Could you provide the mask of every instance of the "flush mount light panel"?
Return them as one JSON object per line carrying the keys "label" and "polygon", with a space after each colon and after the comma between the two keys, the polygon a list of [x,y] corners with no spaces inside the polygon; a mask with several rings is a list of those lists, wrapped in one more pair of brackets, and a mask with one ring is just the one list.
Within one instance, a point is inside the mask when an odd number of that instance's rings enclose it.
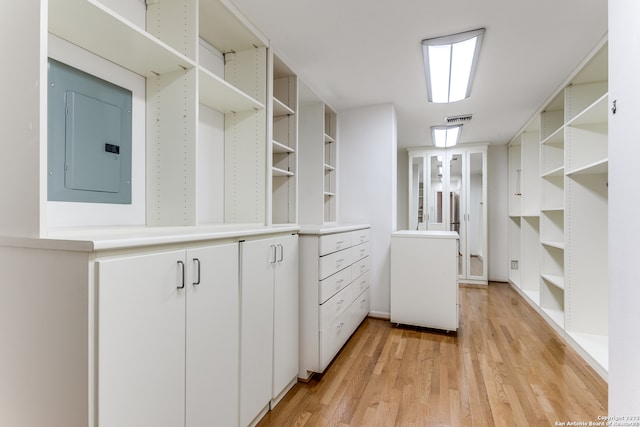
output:
{"label": "flush mount light panel", "polygon": [[470,96],[473,77],[485,29],[481,29],[440,37],[422,40],[422,45],[429,102],[440,103],[447,103],[461,100]]}
{"label": "flush mount light panel", "polygon": [[432,140],[435,146],[442,148],[451,147],[457,144],[460,138],[462,127],[462,125],[456,125],[452,126],[435,126],[431,128],[432,132]]}

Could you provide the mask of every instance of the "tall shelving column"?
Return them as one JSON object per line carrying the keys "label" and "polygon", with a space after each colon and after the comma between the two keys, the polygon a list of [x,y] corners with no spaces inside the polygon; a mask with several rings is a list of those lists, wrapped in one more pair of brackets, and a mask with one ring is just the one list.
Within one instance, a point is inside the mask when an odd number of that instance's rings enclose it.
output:
{"label": "tall shelving column", "polygon": [[602,371],[608,371],[608,151],[608,52],[606,44],[572,80],[572,84],[565,91],[565,109],[566,113],[565,140],[566,174],[565,186],[566,198],[565,214],[566,220],[566,329],[568,337],[576,342],[581,350],[596,360]]}
{"label": "tall shelving column", "polygon": [[324,223],[337,222],[337,175],[336,171],[337,167],[337,115],[335,111],[325,104],[324,109],[324,203]]}
{"label": "tall shelving column", "polygon": [[[216,195],[214,200],[205,200],[210,206],[224,205],[222,224],[265,224],[267,220],[267,116],[267,50],[270,42],[227,0],[204,0],[199,2],[199,37],[223,56],[223,71],[209,69],[201,54],[202,62],[199,67],[200,101],[224,115],[223,169],[208,178],[224,181],[223,195]],[[200,184],[205,187],[212,183],[204,180]],[[210,193],[203,191],[204,197],[212,197]],[[226,100],[227,92],[232,99]],[[207,141],[199,141],[204,145]]]}
{"label": "tall shelving column", "polygon": [[543,311],[554,323],[560,330],[564,330],[564,231],[563,227],[564,215],[564,97],[561,91],[547,106],[540,116],[541,130],[540,170],[541,178],[541,216],[540,223],[541,263],[540,306]]}
{"label": "tall shelving column", "polygon": [[271,151],[272,198],[271,219],[273,224],[297,223],[297,150],[298,128],[298,103],[297,76],[281,59],[273,54],[273,76],[272,117],[271,130],[272,128]]}
{"label": "tall shelving column", "polygon": [[540,301],[539,253],[540,225],[539,161],[540,139],[539,121],[533,121],[521,135],[514,140],[510,146],[510,178],[512,182],[510,186],[510,251],[511,255],[510,278],[533,303],[538,305]]}
{"label": "tall shelving column", "polygon": [[[196,113],[197,99],[197,68],[169,73],[157,74],[147,77],[147,154],[148,164],[152,166],[147,169],[147,225],[196,225],[196,205],[195,188],[197,121]],[[181,2],[162,2],[148,5],[146,25],[149,33],[168,43],[189,58],[196,59],[197,39],[197,15],[196,2],[192,0],[185,0]],[[181,24],[182,19],[188,24]]]}
{"label": "tall shelving column", "polygon": [[317,225],[338,223],[337,208],[338,198],[337,191],[338,164],[337,153],[338,138],[337,133],[337,115],[334,109],[329,106],[304,83],[299,82],[299,150],[298,154],[299,168],[298,172],[299,194],[299,223],[304,224],[313,224]]}
{"label": "tall shelving column", "polygon": [[509,279],[512,284],[518,288],[522,288],[522,276],[521,272],[523,268],[524,260],[521,254],[522,238],[521,202],[522,198],[522,161],[521,163],[522,151],[521,138],[519,137],[514,139],[509,145],[508,149],[509,153],[509,196],[508,203],[509,225],[509,258],[510,262],[509,271]]}

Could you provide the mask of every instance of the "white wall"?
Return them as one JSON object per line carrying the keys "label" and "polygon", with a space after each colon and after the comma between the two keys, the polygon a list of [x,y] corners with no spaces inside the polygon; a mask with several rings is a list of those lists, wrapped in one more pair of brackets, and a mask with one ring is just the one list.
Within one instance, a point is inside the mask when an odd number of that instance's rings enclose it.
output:
{"label": "white wall", "polygon": [[397,173],[396,155],[397,151],[396,113],[393,104],[381,104],[338,111],[339,122],[339,164],[340,172],[338,186],[340,223],[371,223],[371,255],[370,290],[371,302],[370,313],[374,316],[389,317],[390,261],[390,248],[391,232],[396,229]]}
{"label": "white wall", "polygon": [[638,243],[640,239],[640,200],[638,194],[640,147],[640,128],[637,122],[640,115],[640,54],[640,25],[640,3],[636,0],[609,0],[609,107],[615,99],[617,106],[616,114],[609,113],[609,241],[608,245],[609,263],[609,416],[640,416],[640,364],[638,360],[640,353],[640,291],[638,275]]}
{"label": "white wall", "polygon": [[408,208],[409,201],[408,188],[408,182],[409,178],[408,171],[408,154],[406,148],[397,149],[397,230],[404,230],[408,229],[408,217],[409,213]]}
{"label": "white wall", "polygon": [[506,145],[490,145],[488,149],[487,160],[488,178],[487,185],[488,245],[488,280],[493,281],[508,281],[508,156],[508,149]]}

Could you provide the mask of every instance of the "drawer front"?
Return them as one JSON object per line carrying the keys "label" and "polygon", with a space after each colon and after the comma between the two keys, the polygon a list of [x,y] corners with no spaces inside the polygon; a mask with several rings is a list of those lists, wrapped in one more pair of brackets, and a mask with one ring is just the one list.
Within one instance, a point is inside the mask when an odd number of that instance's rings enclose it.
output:
{"label": "drawer front", "polygon": [[319,239],[319,249],[320,257],[343,249],[349,248],[352,244],[352,233],[338,233],[334,234],[323,235]]}
{"label": "drawer front", "polygon": [[369,246],[368,242],[367,242],[354,246],[350,249],[352,252],[352,258],[353,262],[359,261],[360,260],[368,256],[369,254]]}
{"label": "drawer front", "polygon": [[351,315],[352,328],[355,330],[362,321],[368,315],[370,307],[369,289],[367,289],[357,296],[353,303],[350,311]]}
{"label": "drawer front", "polygon": [[351,267],[351,273],[352,277],[358,277],[370,270],[369,263],[370,257],[366,257],[354,263]]}
{"label": "drawer front", "polygon": [[352,286],[347,286],[319,307],[319,313],[321,321],[321,324],[326,324],[332,319],[334,319],[345,311],[352,303],[354,296],[352,292]]}
{"label": "drawer front", "polygon": [[322,280],[339,271],[347,267],[353,263],[352,254],[354,253],[349,249],[343,250],[326,255],[319,258],[319,279]]}
{"label": "drawer front", "polygon": [[360,276],[355,279],[354,280],[351,286],[355,287],[354,288],[354,295],[361,294],[364,290],[369,288],[369,275],[367,271]]}
{"label": "drawer front", "polygon": [[320,332],[320,359],[321,369],[324,370],[351,334],[348,329],[351,322],[351,316],[349,311],[346,311],[339,316],[324,323],[321,331]]}
{"label": "drawer front", "polygon": [[366,229],[358,230],[351,232],[352,236],[352,244],[355,245],[366,242],[370,241],[370,229]]}
{"label": "drawer front", "polygon": [[319,302],[322,304],[345,287],[352,281],[351,270],[350,268],[346,268],[324,279],[319,281]]}

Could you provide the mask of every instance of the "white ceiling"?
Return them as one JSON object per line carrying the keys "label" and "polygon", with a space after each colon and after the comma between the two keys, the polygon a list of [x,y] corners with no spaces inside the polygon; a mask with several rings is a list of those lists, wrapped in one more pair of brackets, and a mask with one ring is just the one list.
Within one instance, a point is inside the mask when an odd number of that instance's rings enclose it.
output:
{"label": "white ceiling", "polygon": [[[461,143],[486,142],[503,145],[516,134],[607,33],[607,0],[277,0],[232,0],[270,40],[272,48],[320,97],[337,109],[384,103],[394,103],[398,117],[398,143],[400,147],[431,145],[430,126],[443,123],[445,116],[472,113],[474,119],[464,124]],[[448,105],[427,103],[421,48],[422,39],[470,30],[485,26],[486,31],[471,98]]]}

